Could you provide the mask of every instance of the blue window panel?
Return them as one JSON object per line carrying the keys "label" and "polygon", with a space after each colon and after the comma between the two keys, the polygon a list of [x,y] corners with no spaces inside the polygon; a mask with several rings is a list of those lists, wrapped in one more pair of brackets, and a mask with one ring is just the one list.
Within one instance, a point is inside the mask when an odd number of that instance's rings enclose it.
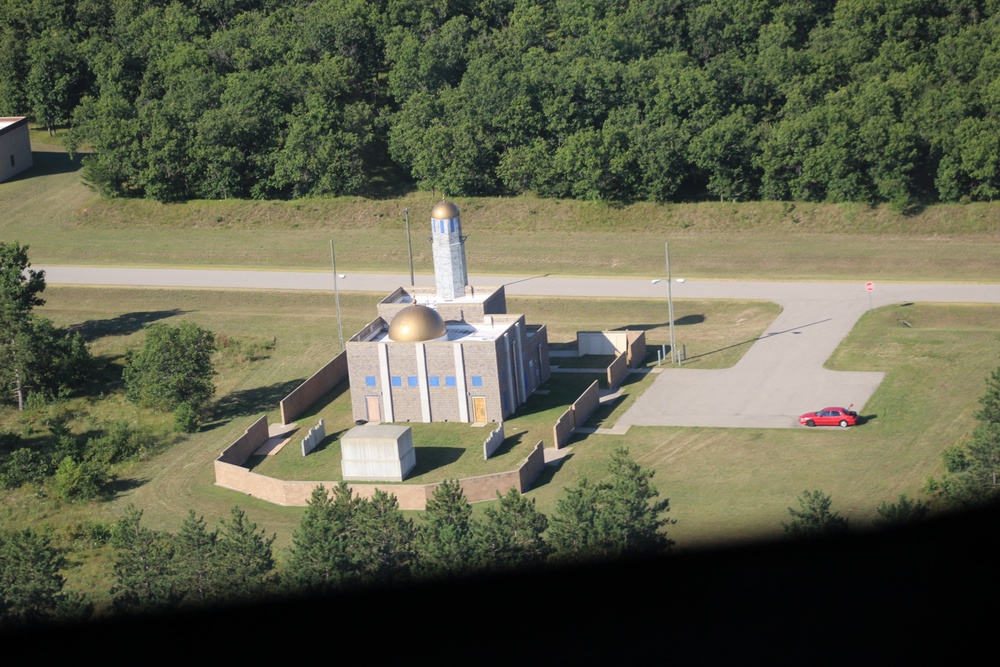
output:
{"label": "blue window panel", "polygon": [[402,380],[401,376],[392,376],[391,379],[391,385],[395,387],[399,387],[402,386]]}
{"label": "blue window panel", "polygon": [[429,376],[428,381],[429,386],[433,387],[437,387],[440,386],[439,376]]}
{"label": "blue window panel", "polygon": [[370,376],[366,376],[365,381],[366,386],[372,387],[376,386],[376,380],[375,376],[372,376],[368,375]]}
{"label": "blue window panel", "polygon": [[446,386],[450,387],[454,387],[457,386],[456,381],[456,377],[454,376],[446,376],[445,381]]}
{"label": "blue window panel", "polygon": [[455,228],[455,219],[451,219],[449,220],[450,226],[450,232],[453,233],[456,231]]}
{"label": "blue window panel", "polygon": [[471,381],[472,386],[476,387],[480,387],[483,386],[482,376],[472,376]]}
{"label": "blue window panel", "polygon": [[408,376],[407,378],[407,382],[409,387],[415,387],[419,386],[417,376]]}

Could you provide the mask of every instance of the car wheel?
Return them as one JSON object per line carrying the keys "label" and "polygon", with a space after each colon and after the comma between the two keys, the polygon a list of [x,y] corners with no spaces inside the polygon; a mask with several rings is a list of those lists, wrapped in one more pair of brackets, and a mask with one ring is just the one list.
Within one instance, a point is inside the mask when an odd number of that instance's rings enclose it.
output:
{"label": "car wheel", "polygon": [[839,423],[840,427],[842,428],[846,428],[850,425],[849,424],[846,420],[841,420]]}
{"label": "car wheel", "polygon": [[806,421],[806,426],[809,427],[813,427],[816,425],[815,424],[814,420],[810,419]]}

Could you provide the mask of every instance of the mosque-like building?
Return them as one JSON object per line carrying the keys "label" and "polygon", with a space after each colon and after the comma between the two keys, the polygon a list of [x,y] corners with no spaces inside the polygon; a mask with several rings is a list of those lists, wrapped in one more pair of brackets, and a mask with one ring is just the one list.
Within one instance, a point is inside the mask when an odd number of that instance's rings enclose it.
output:
{"label": "mosque-like building", "polygon": [[374,422],[496,422],[508,418],[550,375],[546,326],[526,324],[523,314],[507,314],[504,287],[472,288],[468,282],[460,213],[454,204],[442,200],[432,211],[432,243],[435,277],[435,288],[400,288],[378,303],[378,316],[346,343],[353,414],[355,420]]}

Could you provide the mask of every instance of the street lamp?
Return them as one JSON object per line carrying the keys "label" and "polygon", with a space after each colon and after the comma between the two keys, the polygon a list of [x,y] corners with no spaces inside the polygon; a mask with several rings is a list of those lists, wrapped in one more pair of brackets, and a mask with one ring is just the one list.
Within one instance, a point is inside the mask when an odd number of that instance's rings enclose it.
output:
{"label": "street lamp", "polygon": [[408,214],[411,207],[407,207],[400,213],[405,215],[409,261],[409,265],[411,282],[411,287],[415,286],[412,247],[410,231],[409,217]]}
{"label": "street lamp", "polygon": [[672,285],[670,265],[669,244],[665,242],[666,266],[668,285],[668,311],[670,338],[671,354],[671,361],[679,361],[679,356],[676,350],[676,346],[674,330],[674,315],[672,297]]}

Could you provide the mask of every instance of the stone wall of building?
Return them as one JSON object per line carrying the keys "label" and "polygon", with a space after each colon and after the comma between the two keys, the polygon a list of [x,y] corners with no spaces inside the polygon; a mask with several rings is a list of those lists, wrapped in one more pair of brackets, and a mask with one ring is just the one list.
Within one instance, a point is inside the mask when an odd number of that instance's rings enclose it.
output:
{"label": "stone wall of building", "polygon": [[29,127],[27,118],[21,117],[2,117],[0,121],[0,183],[33,166],[33,158],[30,145]]}
{"label": "stone wall of building", "polygon": [[300,385],[281,401],[279,405],[283,424],[291,423],[348,376],[347,351],[343,351]]}

